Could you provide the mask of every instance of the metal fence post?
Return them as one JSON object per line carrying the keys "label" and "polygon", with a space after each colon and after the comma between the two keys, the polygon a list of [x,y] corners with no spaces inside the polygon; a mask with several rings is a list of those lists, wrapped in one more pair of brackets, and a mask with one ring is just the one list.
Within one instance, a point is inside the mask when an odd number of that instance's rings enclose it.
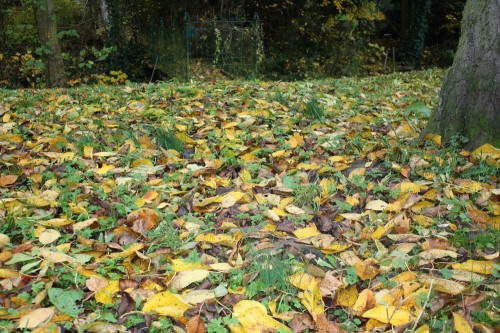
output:
{"label": "metal fence post", "polygon": [[184,19],[183,17],[184,23],[186,46],[186,80],[189,81],[190,77],[190,41],[192,36],[194,32],[194,27],[191,25],[189,13],[185,11]]}
{"label": "metal fence post", "polygon": [[254,78],[257,78],[258,74],[259,51],[260,35],[259,37],[260,31],[260,22],[259,24],[260,18],[257,12],[255,12],[253,16],[254,31],[255,35],[254,37],[255,39],[255,46],[254,44],[255,49],[254,68],[254,72],[253,74]]}

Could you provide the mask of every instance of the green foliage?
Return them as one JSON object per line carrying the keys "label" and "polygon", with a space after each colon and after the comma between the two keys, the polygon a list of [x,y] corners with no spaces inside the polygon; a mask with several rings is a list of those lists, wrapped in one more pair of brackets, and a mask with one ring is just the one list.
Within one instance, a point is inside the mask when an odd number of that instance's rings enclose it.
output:
{"label": "green foliage", "polygon": [[320,120],[324,119],[324,109],[323,107],[319,102],[317,97],[313,97],[305,104],[304,113],[308,118],[316,120]]}
{"label": "green foliage", "polygon": [[155,140],[158,146],[166,150],[171,149],[181,152],[184,151],[185,143],[181,140],[174,134],[170,131],[162,127],[158,127],[148,126],[147,129],[149,133]]}
{"label": "green foliage", "polygon": [[421,0],[415,2],[415,8],[414,8],[407,39],[403,41],[402,52],[404,60],[410,65],[416,68],[420,65],[420,61],[424,47],[428,26],[428,21],[430,13],[432,0]]}
{"label": "green foliage", "polygon": [[62,312],[72,317],[77,317],[83,310],[78,303],[83,300],[83,292],[76,290],[56,288],[50,288],[48,291],[48,295],[51,302]]}

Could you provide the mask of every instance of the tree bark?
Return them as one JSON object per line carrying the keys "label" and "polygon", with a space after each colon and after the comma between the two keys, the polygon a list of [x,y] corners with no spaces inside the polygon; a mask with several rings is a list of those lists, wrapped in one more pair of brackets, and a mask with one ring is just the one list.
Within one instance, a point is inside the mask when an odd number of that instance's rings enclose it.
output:
{"label": "tree bark", "polygon": [[61,48],[58,39],[56,16],[55,14],[53,0],[34,0],[33,3],[34,14],[38,32],[38,34],[42,49],[42,57],[45,65],[45,69],[44,73],[47,86],[51,87],[56,86],[60,86],[65,84],[64,65],[61,55]]}
{"label": "tree bark", "polygon": [[449,142],[454,135],[462,135],[469,140],[464,148],[471,150],[485,143],[489,143],[496,147],[500,148],[500,21],[500,0],[467,0],[462,21],[462,33],[452,67],[445,77],[441,90],[437,109],[429,121],[421,136],[431,133],[442,135],[443,142]]}

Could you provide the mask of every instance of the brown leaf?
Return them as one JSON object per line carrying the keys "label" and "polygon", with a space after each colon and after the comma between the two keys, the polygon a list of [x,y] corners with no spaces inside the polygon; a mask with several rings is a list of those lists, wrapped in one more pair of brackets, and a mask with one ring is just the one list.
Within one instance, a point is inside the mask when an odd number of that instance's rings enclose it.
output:
{"label": "brown leaf", "polygon": [[312,319],[308,314],[302,313],[297,313],[299,314],[295,314],[291,321],[290,325],[294,333],[300,333],[314,328],[314,323]]}
{"label": "brown leaf", "polygon": [[198,315],[191,318],[186,325],[186,327],[187,333],[204,333],[206,332],[205,328],[205,324],[199,315]]}
{"label": "brown leaf", "polygon": [[14,184],[18,177],[19,176],[13,175],[8,175],[0,177],[0,187],[6,187],[9,185],[10,185]]}
{"label": "brown leaf", "polygon": [[156,227],[158,223],[159,219],[159,215],[153,210],[149,208],[142,208],[127,215],[127,225],[131,226],[131,229],[138,233],[142,235],[148,231]]}

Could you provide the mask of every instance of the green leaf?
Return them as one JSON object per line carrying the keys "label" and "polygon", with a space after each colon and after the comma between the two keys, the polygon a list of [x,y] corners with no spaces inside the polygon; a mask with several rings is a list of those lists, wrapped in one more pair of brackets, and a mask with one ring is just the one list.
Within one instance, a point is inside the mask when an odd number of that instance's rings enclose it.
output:
{"label": "green leaf", "polygon": [[18,263],[32,260],[37,258],[30,255],[23,253],[15,253],[9,261],[5,262],[6,265],[12,265]]}
{"label": "green leaf", "polygon": [[423,102],[418,101],[406,107],[404,114],[407,117],[412,113],[418,116],[421,116],[430,117],[432,110],[426,106]]}
{"label": "green leaf", "polygon": [[440,273],[444,279],[450,279],[453,275],[453,271],[446,268],[444,268],[439,270]]}
{"label": "green leaf", "polygon": [[72,317],[76,317],[84,310],[79,307],[77,303],[83,299],[83,292],[76,290],[67,290],[59,288],[51,288],[48,292],[49,298],[53,305],[54,305],[62,312]]}

